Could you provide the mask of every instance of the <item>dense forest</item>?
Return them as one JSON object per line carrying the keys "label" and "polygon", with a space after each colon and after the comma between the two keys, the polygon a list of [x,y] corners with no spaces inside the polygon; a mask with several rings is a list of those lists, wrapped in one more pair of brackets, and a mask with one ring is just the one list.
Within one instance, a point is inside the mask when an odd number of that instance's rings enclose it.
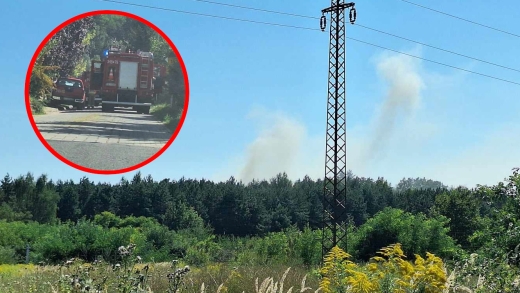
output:
{"label": "dense forest", "polygon": [[184,80],[179,61],[171,48],[164,38],[151,28],[140,22],[126,17],[115,15],[100,15],[84,18],[68,25],[51,38],[40,53],[35,63],[30,81],[30,95],[34,100],[41,99],[45,100],[50,95],[54,80],[60,75],[67,75],[79,77],[84,71],[89,70],[91,60],[100,60],[103,51],[113,45],[118,46],[123,50],[142,51],[149,51],[154,53],[154,62],[167,66],[166,86],[163,93],[158,96],[159,103],[169,103],[172,97],[175,109],[182,109],[184,101]]}
{"label": "dense forest", "polygon": [[[123,177],[118,184],[96,183],[85,177],[78,182],[58,180],[54,182],[43,175],[36,177],[29,173],[16,179],[6,174],[0,184],[0,262],[10,263],[24,261],[26,244],[31,245],[31,261],[59,262],[69,257],[80,257],[90,260],[101,257],[110,261],[118,246],[137,242],[142,257],[156,260],[177,257],[196,263],[211,261],[253,261],[258,262],[281,261],[311,264],[320,262],[323,181],[306,178],[293,182],[283,173],[268,181],[255,181],[246,185],[231,178],[226,182],[184,179],[176,180],[165,179],[158,181],[138,173],[130,180]],[[506,257],[508,263],[519,265],[520,229],[518,223],[520,216],[520,176],[516,168],[510,178],[493,186],[480,186],[474,189],[446,187],[440,182],[419,178],[404,179],[394,188],[383,178],[373,179],[347,174],[347,211],[350,216],[349,235],[343,247],[358,260],[366,260],[382,247],[399,242],[408,254],[431,252],[448,260],[455,260],[474,252],[481,252],[490,257]]]}

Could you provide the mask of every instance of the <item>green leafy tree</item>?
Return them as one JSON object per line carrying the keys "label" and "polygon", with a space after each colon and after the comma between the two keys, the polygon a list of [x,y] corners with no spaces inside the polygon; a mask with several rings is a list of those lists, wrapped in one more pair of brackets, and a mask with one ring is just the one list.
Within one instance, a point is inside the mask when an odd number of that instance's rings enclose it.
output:
{"label": "green leafy tree", "polygon": [[448,234],[449,228],[446,227],[449,220],[445,217],[441,216],[429,219],[423,214],[414,215],[398,209],[390,208],[386,208],[378,213],[372,218],[355,230],[355,234],[352,247],[347,249],[355,256],[362,260],[366,261],[375,255],[378,250],[393,243],[401,243],[411,258],[415,254],[425,254],[427,251],[444,257],[453,256],[458,250],[453,239]]}
{"label": "green leafy tree", "polygon": [[397,192],[403,192],[410,189],[414,190],[419,189],[439,189],[437,188],[445,189],[448,187],[439,181],[432,180],[430,179],[422,178],[416,177],[418,178],[404,178],[397,184],[396,189]]}
{"label": "green leafy tree", "polygon": [[88,49],[88,44],[84,43],[84,40],[89,34],[90,29],[94,27],[94,21],[92,17],[87,17],[70,24],[61,30],[53,36],[50,42],[52,44],[42,57],[42,66],[59,66],[60,68],[61,74],[72,74],[77,65],[81,60]]}
{"label": "green leafy tree", "polygon": [[71,183],[67,183],[59,187],[60,193],[60,199],[58,203],[57,217],[62,221],[66,221],[70,220],[73,221],[77,221],[81,216],[82,212],[80,208],[79,199],[79,195],[75,186]]}
{"label": "green leafy tree", "polygon": [[480,202],[473,192],[466,188],[460,187],[441,194],[436,197],[435,209],[441,214],[450,219],[449,225],[450,229],[449,235],[453,237],[460,244],[465,248],[469,248],[470,244],[469,237],[470,236],[479,229],[479,212]]}

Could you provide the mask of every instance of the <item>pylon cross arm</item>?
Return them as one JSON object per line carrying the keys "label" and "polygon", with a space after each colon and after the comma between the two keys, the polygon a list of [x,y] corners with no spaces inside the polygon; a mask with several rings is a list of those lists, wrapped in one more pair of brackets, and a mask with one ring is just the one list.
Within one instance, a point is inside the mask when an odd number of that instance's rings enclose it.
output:
{"label": "pylon cross arm", "polygon": [[353,2],[349,2],[351,3],[343,3],[326,8],[322,10],[323,15],[324,14],[329,12],[345,10],[345,9],[350,8],[355,6],[355,3]]}

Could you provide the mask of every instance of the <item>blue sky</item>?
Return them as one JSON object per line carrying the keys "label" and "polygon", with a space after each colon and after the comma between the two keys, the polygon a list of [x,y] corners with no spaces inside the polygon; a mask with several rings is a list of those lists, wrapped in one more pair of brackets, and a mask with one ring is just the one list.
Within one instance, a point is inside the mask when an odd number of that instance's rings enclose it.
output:
{"label": "blue sky", "polygon": [[[270,177],[285,170],[294,180],[307,174],[315,178],[324,175],[324,143],[328,61],[328,33],[216,19],[91,0],[77,1],[26,1],[6,1],[0,23],[2,34],[0,82],[2,86],[0,173],[18,176],[29,171],[36,175],[45,173],[54,179],[78,179],[85,175],[96,181],[117,182],[122,176],[131,177],[137,171],[120,175],[104,176],[85,173],[63,163],[46,150],[32,130],[25,111],[24,84],[29,61],[40,43],[51,30],[74,15],[94,10],[113,9],[137,14],[161,28],[177,46],[187,67],[191,92],[187,118],[177,139],[163,155],[139,171],[156,179],[185,177],[225,180],[232,175],[244,179]],[[386,178],[395,185],[402,177],[425,177],[442,181],[450,185],[494,184],[509,175],[513,167],[520,166],[520,86],[502,82],[400,55],[353,41],[347,41],[347,92],[348,166],[356,175]],[[399,0],[356,1],[357,23],[432,45],[520,70],[520,60],[517,56],[520,38],[487,29],[422,9]],[[519,82],[520,73],[492,66],[377,33],[355,26],[347,25],[347,36],[455,66]],[[446,0],[431,2],[415,0],[427,6],[519,34],[520,14],[513,0],[505,0],[490,6],[488,1],[472,1],[472,6]],[[146,4],[173,9],[300,26],[319,28],[319,21],[315,20],[217,6],[190,0],[166,1],[154,0]],[[319,17],[321,9],[330,5],[330,1],[265,1],[221,0],[227,3]],[[144,1],[127,0],[136,4]]]}

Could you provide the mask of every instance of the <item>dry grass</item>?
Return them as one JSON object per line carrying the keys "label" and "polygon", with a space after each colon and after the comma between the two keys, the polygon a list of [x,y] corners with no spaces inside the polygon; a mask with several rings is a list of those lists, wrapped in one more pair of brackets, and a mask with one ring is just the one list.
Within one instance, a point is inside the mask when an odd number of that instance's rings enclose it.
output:
{"label": "dry grass", "polygon": [[[227,264],[212,264],[201,268],[192,268],[186,276],[178,292],[201,293],[301,293],[316,293],[321,290],[318,277],[304,267],[260,266],[233,267]],[[71,267],[59,266],[16,265],[0,265],[0,292],[4,293],[33,292],[51,293],[74,292],[82,292],[65,290],[59,281],[66,276],[70,278],[79,267],[87,268],[93,266],[89,264],[80,264]],[[169,284],[168,274],[172,272],[171,263],[138,263],[133,266],[134,271],[142,271],[148,264],[149,270],[147,286],[138,292],[147,293],[168,292]],[[458,271],[452,270],[447,274],[446,287],[442,293],[473,293],[482,292],[481,284],[487,280],[489,276],[476,276],[463,284],[456,282]],[[90,271],[91,279],[100,280],[105,277],[107,278],[107,287],[99,292],[123,292],[116,290],[118,282],[118,272],[108,265],[102,265]],[[518,290],[520,282],[520,276],[518,276],[512,287]],[[185,265],[179,262],[178,267],[182,267]]]}
{"label": "dry grass", "polygon": [[[232,267],[222,264],[214,264],[199,268],[192,268],[186,275],[180,288],[180,292],[197,293],[201,292],[238,293],[292,293],[296,291],[305,292],[318,288],[318,280],[316,276],[308,274],[306,268],[285,268],[279,267],[275,268],[263,267]],[[0,292],[5,293],[24,292],[47,292],[51,293],[72,292],[81,292],[79,291],[66,291],[59,280],[71,280],[81,266],[85,271],[89,264],[79,264],[71,267],[59,266],[40,266],[8,265],[0,266]],[[170,292],[168,274],[173,271],[169,263],[151,263],[149,264],[135,264],[134,271],[142,271],[145,266],[149,266],[147,286],[138,292]],[[104,265],[91,270],[88,275],[93,279],[95,283],[107,277],[106,286],[101,292],[121,292],[116,290],[121,272],[115,271],[110,265]]]}

